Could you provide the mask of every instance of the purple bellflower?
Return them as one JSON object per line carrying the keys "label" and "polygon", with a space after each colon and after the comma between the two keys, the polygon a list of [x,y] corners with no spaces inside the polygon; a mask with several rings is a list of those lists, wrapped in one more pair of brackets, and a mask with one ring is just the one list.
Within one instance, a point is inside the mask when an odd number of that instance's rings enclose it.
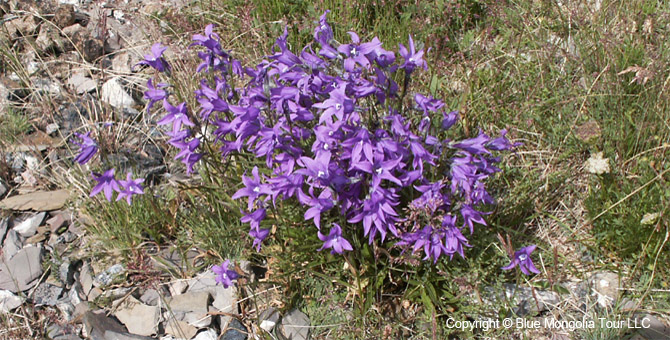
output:
{"label": "purple bellflower", "polygon": [[123,190],[120,190],[116,200],[120,200],[125,197],[129,206],[131,203],[132,196],[144,194],[143,188],[140,184],[144,182],[144,179],[140,179],[132,180],[132,175],[129,171],[126,180],[120,180],[119,182]]}
{"label": "purple bellflower", "polygon": [[230,264],[230,260],[226,260],[220,265],[215,265],[210,269],[216,274],[215,281],[218,283],[222,284],[224,288],[227,288],[233,286],[233,280],[237,280],[238,276],[237,272],[229,269]]}
{"label": "purple bellflower", "polygon": [[406,61],[399,67],[405,70],[408,74],[413,72],[416,67],[422,67],[427,70],[427,64],[423,57],[424,52],[423,49],[417,52],[416,53],[414,42],[411,35],[409,37],[409,46],[410,50],[408,51],[405,45],[399,44],[399,52]]}
{"label": "purple bellflower", "polygon": [[318,250],[320,251],[326,249],[332,249],[330,254],[341,254],[345,251],[352,251],[353,249],[350,243],[342,236],[342,232],[341,227],[337,224],[333,222],[333,226],[330,230],[329,234],[326,236],[320,232],[318,232],[318,236],[320,240],[324,242],[323,246]]}
{"label": "purple bellflower", "polygon": [[503,270],[511,270],[518,265],[523,274],[530,275],[531,272],[537,274],[541,273],[535,266],[532,261],[530,256],[532,252],[536,249],[536,245],[532,245],[522,248],[515,252],[511,262],[508,266],[502,267]]}
{"label": "purple bellflower", "polygon": [[163,72],[170,69],[170,65],[167,62],[162,55],[168,47],[164,47],[159,43],[155,43],[151,48],[151,54],[145,55],[145,59],[137,63],[136,65],[146,65],[151,67],[155,69],[160,72]]}
{"label": "purple bellflower", "polygon": [[113,193],[114,191],[119,192],[121,191],[119,184],[114,175],[115,169],[111,169],[106,171],[101,175],[96,173],[92,173],[92,178],[99,183],[91,190],[90,197],[95,196],[102,191],[104,194],[107,200],[111,202]]}
{"label": "purple bellflower", "polygon": [[82,141],[78,143],[76,140],[72,140],[72,142],[80,147],[79,154],[75,157],[75,161],[82,165],[86,163],[97,153],[98,149],[98,145],[94,140],[89,137],[91,132],[90,131],[83,134],[75,133],[76,137]]}

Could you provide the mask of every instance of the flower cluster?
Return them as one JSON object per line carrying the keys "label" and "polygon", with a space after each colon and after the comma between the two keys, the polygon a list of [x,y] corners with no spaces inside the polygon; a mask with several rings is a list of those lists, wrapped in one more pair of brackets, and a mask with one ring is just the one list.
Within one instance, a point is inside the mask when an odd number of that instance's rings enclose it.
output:
{"label": "flower cluster", "polygon": [[[418,49],[410,35],[408,46],[399,45],[399,55],[384,48],[377,37],[364,43],[356,33],[349,31],[350,43],[342,44],[336,42],[325,12],[314,31],[315,44],[306,46],[297,55],[288,48],[287,31],[277,39],[272,53],[254,67],[243,68],[221,45],[213,25],[207,26],[203,35],[194,35],[192,45],[202,50],[197,55],[202,61],[196,70],[205,74],[195,95],[199,106],[199,118],[190,114],[184,102],[174,106],[169,101],[169,84],[149,82],[146,94],[150,106],[162,100],[166,114],[158,124],[172,124],[170,144],[182,150],[176,156],[186,164],[190,173],[203,154],[200,148],[205,137],[194,138],[188,127],[197,126],[209,127],[222,157],[238,154],[252,155],[264,161],[265,169],[254,168],[242,177],[243,186],[231,197],[246,200],[243,222],[248,223],[257,250],[270,232],[261,223],[280,200],[304,206],[304,219],[313,223],[323,244],[319,250],[330,249],[333,254],[353,250],[347,238],[360,231],[369,241],[395,239],[397,245],[414,252],[423,252],[425,259],[435,262],[442,256],[464,255],[463,248],[469,246],[464,230],[473,235],[475,224],[486,225],[481,207],[495,202],[485,189],[485,180],[500,170],[495,165],[501,161],[493,152],[512,149],[515,145],[506,138],[504,129],[499,137],[493,138],[480,131],[476,137],[458,141],[447,139],[447,132],[458,120],[459,112],[449,112],[441,100],[419,93],[407,98],[406,94],[415,71],[420,68],[427,69],[424,49]],[[151,64],[162,57],[158,48],[144,63],[161,71],[169,68],[166,63]],[[404,215],[402,208],[407,206],[422,210],[414,219]],[[403,79],[401,86],[395,79]]]}
{"label": "flower cluster", "polygon": [[90,197],[95,196],[101,192],[103,192],[107,200],[111,202],[114,191],[118,193],[117,196],[116,201],[125,198],[129,206],[133,196],[144,194],[143,186],[140,184],[144,182],[144,179],[132,179],[132,175],[129,171],[126,180],[116,180],[115,175],[115,169],[109,169],[102,174],[92,173],[93,179],[99,183],[91,190]]}

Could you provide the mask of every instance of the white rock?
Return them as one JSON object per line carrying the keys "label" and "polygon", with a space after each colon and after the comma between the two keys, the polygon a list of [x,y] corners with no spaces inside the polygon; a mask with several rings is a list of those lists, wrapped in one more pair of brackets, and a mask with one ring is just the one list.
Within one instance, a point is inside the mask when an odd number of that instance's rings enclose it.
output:
{"label": "white rock", "polygon": [[101,100],[107,103],[116,108],[122,108],[131,107],[137,104],[130,94],[128,94],[119,81],[119,77],[116,77],[111,79],[104,84],[101,89]]}
{"label": "white rock", "polygon": [[24,237],[28,237],[33,236],[36,232],[38,227],[40,226],[44,219],[46,214],[45,212],[41,212],[27,219],[19,224],[13,228],[17,233]]}
{"label": "white rock", "polygon": [[7,290],[0,290],[0,313],[7,313],[18,307],[22,304],[24,299],[18,296]]}
{"label": "white rock", "polygon": [[160,319],[160,307],[154,306],[149,306],[142,303],[132,297],[127,297],[124,301],[120,303],[117,310],[114,314],[127,328],[130,333],[145,336],[149,336],[158,332],[158,326]]}
{"label": "white rock", "polygon": [[94,80],[84,75],[79,73],[75,73],[68,78],[67,84],[75,89],[78,94],[81,94],[91,92],[95,90],[97,85]]}
{"label": "white rock", "polygon": [[46,126],[46,132],[49,136],[50,135],[58,131],[59,127],[60,126],[56,123],[51,123]]}
{"label": "white rock", "polygon": [[217,332],[211,329],[208,329],[204,331],[197,334],[192,340],[217,340]]}
{"label": "white rock", "polygon": [[608,158],[603,158],[603,152],[599,152],[589,158],[586,163],[586,168],[589,173],[601,175],[610,172],[610,168]]}

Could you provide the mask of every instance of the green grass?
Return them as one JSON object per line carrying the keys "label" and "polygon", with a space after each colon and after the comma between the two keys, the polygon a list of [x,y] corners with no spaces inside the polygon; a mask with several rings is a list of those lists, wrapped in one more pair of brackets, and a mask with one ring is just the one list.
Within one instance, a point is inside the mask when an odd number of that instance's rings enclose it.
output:
{"label": "green grass", "polygon": [[[490,227],[478,227],[466,257],[432,266],[393,262],[371,246],[346,259],[351,265],[345,269],[342,258],[315,252],[320,243],[314,234],[301,228],[279,228],[260,254],[252,255],[246,229],[229,199],[249,161],[239,159],[211,168],[202,186],[190,186],[170,199],[145,196],[129,208],[123,203],[110,204],[95,214],[99,224],[94,231],[114,247],[133,248],[145,241],[176,242],[186,247],[194,244],[223,258],[249,257],[270,263],[270,281],[281,286],[283,309],[302,308],[317,325],[334,325],[313,330],[317,338],[347,338],[362,331],[374,338],[468,336],[442,327],[444,317],[464,318],[474,314],[509,313],[504,303],[487,307],[471,303],[472,295],[462,294],[463,289],[473,294],[515,280],[515,274],[499,270],[508,261],[497,240],[498,233],[510,235],[515,247],[537,244],[549,277],[543,274],[530,281],[548,287],[566,278],[584,278],[591,270],[606,267],[623,269],[625,285],[635,289],[628,294],[648,302],[658,301],[649,288],[668,288],[670,274],[663,264],[668,262],[670,151],[670,99],[668,88],[670,57],[669,5],[650,0],[630,2],[603,1],[600,10],[588,9],[588,2],[570,2],[570,9],[551,1],[446,1],[426,2],[358,0],[352,3],[292,1],[284,3],[257,0],[247,3],[236,1],[197,1],[181,16],[168,11],[153,18],[168,23],[163,33],[186,45],[189,35],[214,21],[226,45],[248,66],[266,55],[285,25],[289,25],[289,41],[294,51],[311,40],[313,26],[324,9],[332,9],[329,17],[339,41],[348,42],[347,30],[357,31],[363,40],[378,36],[387,49],[394,49],[411,34],[426,47],[434,47],[428,56],[430,70],[422,74],[415,88],[423,87],[463,113],[463,134],[473,136],[480,127],[492,134],[509,127],[511,137],[524,143],[517,152],[507,157],[493,190],[500,202],[488,219]],[[600,150],[609,160],[610,174],[590,175],[583,166],[587,159]],[[177,91],[186,98],[196,86],[186,62],[179,72],[184,79]],[[301,219],[302,212],[279,206],[277,223],[291,224]],[[598,127],[589,139],[580,138],[580,129],[594,122]],[[651,226],[639,224],[645,213],[659,213],[659,217]],[[341,308],[342,314],[327,313],[333,304]],[[486,335],[511,336],[502,330]],[[590,338],[611,336],[597,331]],[[638,71],[622,72],[633,66],[642,67]],[[653,308],[667,309],[661,302]]]}

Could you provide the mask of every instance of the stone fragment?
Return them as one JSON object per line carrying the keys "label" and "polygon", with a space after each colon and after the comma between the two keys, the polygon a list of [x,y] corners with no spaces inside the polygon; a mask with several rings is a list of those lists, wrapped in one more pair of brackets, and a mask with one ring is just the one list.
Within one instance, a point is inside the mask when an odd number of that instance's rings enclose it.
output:
{"label": "stone fragment", "polygon": [[43,272],[41,263],[42,247],[28,246],[21,250],[8,261],[5,263],[0,263],[0,289],[5,289],[14,292],[24,291],[33,287],[37,284],[36,279],[40,277]]}
{"label": "stone fragment", "polygon": [[660,320],[654,316],[650,314],[647,314],[636,319],[637,323],[641,328],[639,334],[645,338],[649,340],[670,340],[670,326],[664,323]]}
{"label": "stone fragment", "polygon": [[15,231],[22,237],[29,237],[33,235],[37,232],[37,229],[41,224],[44,220],[46,214],[45,212],[41,212],[29,217],[22,222],[16,225],[13,229]]}
{"label": "stone fragment", "polygon": [[116,77],[109,80],[102,85],[101,92],[101,100],[116,108],[122,108],[131,107],[137,104],[129,93],[125,90],[123,86],[120,82],[120,78]]}
{"label": "stone fragment", "polygon": [[84,329],[89,339],[105,339],[104,335],[106,331],[110,331],[121,334],[126,333],[125,327],[115,319],[105,316],[104,311],[87,311],[83,317]]}
{"label": "stone fragment", "polygon": [[[0,218],[0,245],[3,244],[5,237],[9,228],[9,217],[3,217],[5,218]],[[1,186],[1,182],[0,184]]]}
{"label": "stone fragment", "polygon": [[115,264],[107,269],[101,273],[95,276],[93,280],[93,284],[97,287],[103,287],[108,285],[112,283],[114,279],[120,276],[126,269],[120,264]]}
{"label": "stone fragment", "polygon": [[154,306],[149,306],[142,303],[131,296],[130,296],[118,304],[116,312],[114,314],[120,322],[124,324],[130,333],[145,336],[149,336],[158,332],[158,326],[160,319],[160,307]]}
{"label": "stone fragment", "polygon": [[297,309],[293,309],[283,317],[277,333],[280,339],[287,340],[305,340],[309,338],[310,321],[306,314],[303,313]]}
{"label": "stone fragment", "polygon": [[260,323],[259,327],[268,332],[271,333],[278,321],[280,317],[279,311],[271,307],[262,312],[259,316]]}
{"label": "stone fragment", "polygon": [[9,261],[12,257],[20,251],[23,246],[23,244],[17,232],[13,230],[9,230],[4,241],[2,251],[2,256],[5,261]]}
{"label": "stone fragment", "polygon": [[176,313],[179,312],[191,313],[191,312],[204,314],[208,312],[208,306],[210,295],[208,292],[188,292],[183,294],[174,296],[167,299],[167,303],[172,311]]}
{"label": "stone fragment", "polygon": [[588,281],[591,288],[591,295],[595,296],[599,305],[604,308],[612,305],[618,299],[619,293],[618,289],[619,287],[619,278],[617,274],[612,272],[604,271],[593,274]]}
{"label": "stone fragment", "polygon": [[41,226],[37,228],[37,232],[32,236],[28,238],[25,240],[25,244],[37,244],[42,242],[47,239],[46,238],[46,234],[49,232],[49,228],[46,226]]}
{"label": "stone fragment", "polygon": [[70,197],[70,193],[66,190],[58,190],[54,191],[39,191],[10,197],[0,201],[0,209],[19,210],[49,211],[54,210],[61,209]]}
{"label": "stone fragment", "polygon": [[17,308],[24,302],[24,298],[17,296],[10,291],[6,290],[0,290],[0,313],[8,313]]}
{"label": "stone fragment", "polygon": [[188,287],[188,283],[186,281],[182,280],[176,280],[178,281],[171,282],[169,285],[169,291],[171,296],[174,296],[179,295],[185,292]]}
{"label": "stone fragment", "polygon": [[120,333],[109,330],[107,330],[104,334],[104,340],[150,340],[154,339],[150,337],[133,334],[127,333]]}
{"label": "stone fragment", "polygon": [[97,85],[96,81],[80,73],[75,73],[70,76],[67,81],[67,85],[75,89],[77,94],[81,94],[85,93],[92,92],[96,89]]}
{"label": "stone fragment", "polygon": [[82,46],[80,50],[83,55],[84,59],[89,62],[92,63],[96,62],[99,58],[103,56],[104,52],[103,45],[100,39],[86,38],[82,41]]}
{"label": "stone fragment", "polygon": [[[4,195],[7,191],[8,190],[6,185],[5,185],[1,179],[0,180],[0,197],[4,196]],[[2,99],[0,99],[0,107],[4,107],[5,105],[2,101]],[[2,115],[2,108],[0,108],[0,118]]]}
{"label": "stone fragment", "polygon": [[35,40],[35,44],[39,50],[40,54],[51,54],[63,52],[65,47],[65,41],[61,38],[57,29],[51,25],[45,24],[41,26],[39,34]]}
{"label": "stone fragment", "polygon": [[73,5],[69,4],[65,4],[60,6],[59,6],[54,14],[53,21],[59,28],[64,28],[73,25],[75,22],[75,10]]}
{"label": "stone fragment", "polygon": [[215,330],[211,329],[207,329],[203,331],[202,331],[195,336],[192,340],[217,340],[218,336]]}
{"label": "stone fragment", "polygon": [[157,290],[150,288],[145,291],[140,298],[140,302],[141,301],[146,304],[152,306],[157,306],[160,300],[160,294]]}
{"label": "stone fragment", "polygon": [[112,60],[112,70],[118,73],[123,74],[131,74],[131,67],[130,54],[127,52],[122,52],[116,54]]}
{"label": "stone fragment", "polygon": [[165,325],[165,333],[169,335],[175,336],[177,338],[186,339],[190,339],[197,333],[197,328],[183,321],[176,320],[175,318],[170,318]]}
{"label": "stone fragment", "polygon": [[221,338],[223,340],[243,340],[247,339],[248,330],[246,328],[240,321],[236,319],[232,319],[227,326],[223,331]]}
{"label": "stone fragment", "polygon": [[42,305],[50,306],[54,306],[56,305],[61,294],[62,294],[63,288],[56,285],[51,284],[47,283],[43,283],[38,286],[35,290],[33,294],[33,301],[36,306],[44,306]]}

